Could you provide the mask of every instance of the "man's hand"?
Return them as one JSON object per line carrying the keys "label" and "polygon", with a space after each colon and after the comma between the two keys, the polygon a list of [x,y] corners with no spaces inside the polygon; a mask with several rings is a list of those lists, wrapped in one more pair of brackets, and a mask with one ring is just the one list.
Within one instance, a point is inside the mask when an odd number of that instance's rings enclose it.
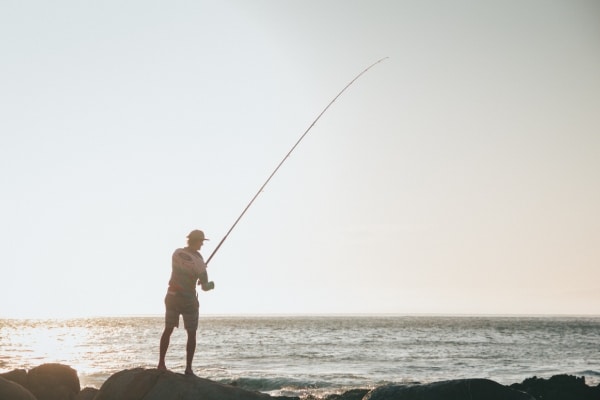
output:
{"label": "man's hand", "polygon": [[200,274],[198,281],[198,285],[201,286],[202,290],[205,291],[213,290],[215,286],[213,281],[208,281],[208,276],[206,271],[204,271],[204,272]]}

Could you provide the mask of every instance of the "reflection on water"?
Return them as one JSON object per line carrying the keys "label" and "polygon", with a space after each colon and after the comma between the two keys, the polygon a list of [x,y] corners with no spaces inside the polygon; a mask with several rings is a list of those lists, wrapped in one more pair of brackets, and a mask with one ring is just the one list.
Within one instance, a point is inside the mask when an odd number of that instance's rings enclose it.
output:
{"label": "reflection on water", "polygon": [[[158,348],[155,354],[149,354],[148,349],[158,345],[158,339],[162,330],[162,324],[150,324],[143,319],[99,318],[94,319],[48,320],[0,320],[0,367],[8,370],[18,368],[30,369],[44,363],[62,363],[70,366],[78,372],[82,385],[99,387],[107,378],[107,371],[115,371],[136,366],[147,367],[154,367],[158,356]],[[141,330],[133,321],[143,322]]]}

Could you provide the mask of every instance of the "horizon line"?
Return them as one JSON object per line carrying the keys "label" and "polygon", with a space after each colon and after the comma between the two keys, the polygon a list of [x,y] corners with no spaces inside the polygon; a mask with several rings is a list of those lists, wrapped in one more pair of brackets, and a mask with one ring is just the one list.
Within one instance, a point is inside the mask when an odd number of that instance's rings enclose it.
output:
{"label": "horizon line", "polygon": [[[324,318],[329,317],[334,318],[339,317],[354,318],[381,317],[428,317],[447,318],[451,317],[460,318],[475,318],[479,317],[496,318],[600,318],[600,314],[592,314],[580,313],[576,314],[554,313],[353,313],[333,312],[331,313],[203,313],[198,318],[281,318],[304,317],[317,317]],[[7,316],[0,315],[0,320],[70,320],[124,318],[164,318],[164,313],[159,314],[113,314],[79,315],[58,317],[44,316],[27,316],[23,317]]]}

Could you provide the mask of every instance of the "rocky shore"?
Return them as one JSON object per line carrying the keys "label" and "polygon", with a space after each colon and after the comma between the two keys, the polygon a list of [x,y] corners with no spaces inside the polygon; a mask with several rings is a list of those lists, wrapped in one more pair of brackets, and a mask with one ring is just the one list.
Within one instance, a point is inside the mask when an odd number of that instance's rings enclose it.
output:
{"label": "rocky shore", "polygon": [[[191,377],[173,372],[139,368],[124,370],[110,376],[100,389],[90,388],[81,388],[77,372],[69,366],[61,364],[43,364],[28,371],[20,369],[0,375],[0,400],[167,400],[171,399],[186,400],[300,400],[296,397],[275,397],[198,377]],[[557,375],[547,379],[533,377],[508,386],[486,379],[465,379],[444,381],[425,384],[389,385],[378,387],[374,389],[354,389],[339,395],[330,395],[324,400],[505,400],[600,400],[600,384],[594,387],[586,385],[584,378],[570,375]]]}

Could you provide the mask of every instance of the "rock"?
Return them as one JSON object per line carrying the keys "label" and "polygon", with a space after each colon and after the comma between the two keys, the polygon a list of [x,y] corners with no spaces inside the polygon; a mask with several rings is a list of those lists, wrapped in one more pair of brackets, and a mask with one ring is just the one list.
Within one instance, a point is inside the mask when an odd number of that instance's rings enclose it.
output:
{"label": "rock", "polygon": [[570,375],[555,375],[548,379],[534,377],[526,379],[521,384],[513,384],[509,387],[526,392],[539,399],[550,400],[600,400],[600,386],[592,387],[586,385],[584,377],[578,377]]}
{"label": "rock", "polygon": [[369,392],[369,389],[353,389],[340,394],[333,394],[326,397],[326,400],[362,400],[365,395]]}
{"label": "rock", "polygon": [[0,377],[0,399],[5,400],[36,400],[36,397],[29,391],[19,384],[13,381]]}
{"label": "rock", "polygon": [[75,396],[75,400],[94,400],[95,397],[99,391],[98,389],[89,387],[87,387],[82,390]]}
{"label": "rock", "polygon": [[483,379],[462,379],[415,385],[387,385],[374,389],[365,396],[363,400],[536,400],[528,394],[509,388],[491,380]]}
{"label": "rock", "polygon": [[76,371],[67,365],[51,363],[41,365],[30,370],[27,379],[27,389],[35,395],[38,400],[73,400],[80,390],[80,382]]}
{"label": "rock", "polygon": [[121,371],[113,375],[103,384],[94,400],[113,400],[117,399],[138,400],[166,400],[170,399],[189,400],[263,400],[271,399],[270,395],[245,390],[237,387],[222,384],[198,377],[179,374],[168,371],[160,371],[156,369],[149,369],[138,368]]}
{"label": "rock", "polygon": [[20,385],[24,387],[26,387],[27,383],[27,373],[25,369],[17,369],[6,373],[0,374],[0,377],[19,384]]}

